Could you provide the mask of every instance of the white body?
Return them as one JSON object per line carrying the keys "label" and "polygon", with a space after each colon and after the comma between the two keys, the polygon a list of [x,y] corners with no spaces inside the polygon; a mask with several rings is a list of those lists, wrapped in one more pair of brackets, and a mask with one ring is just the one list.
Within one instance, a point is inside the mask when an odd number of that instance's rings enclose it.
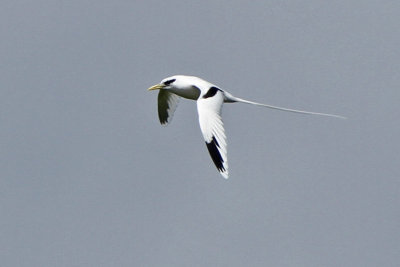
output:
{"label": "white body", "polygon": [[149,90],[160,90],[158,97],[158,113],[161,124],[166,125],[171,121],[173,114],[181,97],[197,101],[197,107],[198,111],[200,128],[212,159],[218,170],[224,178],[228,178],[227,143],[222,120],[220,115],[223,103],[229,103],[240,102],[275,109],[304,114],[318,115],[342,118],[341,116],[329,114],[304,111],[285,108],[269,105],[254,102],[235,97],[231,94],[221,89],[215,85],[197,77],[181,75],[175,75],[162,80],[161,83],[151,87]]}

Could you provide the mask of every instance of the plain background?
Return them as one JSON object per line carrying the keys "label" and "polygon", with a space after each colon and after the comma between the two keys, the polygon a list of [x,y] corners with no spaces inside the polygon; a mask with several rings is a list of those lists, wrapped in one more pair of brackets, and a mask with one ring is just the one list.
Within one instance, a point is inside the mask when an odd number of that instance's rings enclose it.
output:
{"label": "plain background", "polygon": [[[400,1],[315,1],[97,1],[3,0],[0,5],[0,250],[1,266],[331,266],[400,266],[400,170],[399,120],[400,82]],[[157,117],[157,94],[145,90],[164,78],[176,74],[189,74],[204,78],[239,97],[280,106],[348,116],[348,120],[291,114],[242,104],[224,105],[223,117],[228,138],[230,179],[224,180],[218,173],[209,156],[199,129],[195,102],[182,99],[170,126],[161,127]]]}

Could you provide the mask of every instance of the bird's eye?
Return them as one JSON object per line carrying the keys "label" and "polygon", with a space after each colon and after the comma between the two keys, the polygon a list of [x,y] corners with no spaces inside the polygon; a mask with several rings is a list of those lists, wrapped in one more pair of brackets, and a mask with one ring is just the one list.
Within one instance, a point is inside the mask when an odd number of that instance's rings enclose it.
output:
{"label": "bird's eye", "polygon": [[171,79],[164,82],[165,85],[169,85],[173,83],[173,81],[174,83],[176,79]]}

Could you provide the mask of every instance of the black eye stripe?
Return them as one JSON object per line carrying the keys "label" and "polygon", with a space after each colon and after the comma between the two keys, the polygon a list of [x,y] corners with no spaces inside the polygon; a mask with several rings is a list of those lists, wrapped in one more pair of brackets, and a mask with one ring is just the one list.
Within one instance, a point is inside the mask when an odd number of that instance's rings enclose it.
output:
{"label": "black eye stripe", "polygon": [[164,82],[165,85],[169,85],[177,80],[175,79],[170,79],[172,80],[168,80]]}

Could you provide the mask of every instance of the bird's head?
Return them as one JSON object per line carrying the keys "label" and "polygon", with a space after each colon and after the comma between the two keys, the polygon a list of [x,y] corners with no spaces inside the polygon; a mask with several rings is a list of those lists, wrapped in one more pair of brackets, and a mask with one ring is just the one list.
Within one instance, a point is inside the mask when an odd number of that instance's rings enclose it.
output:
{"label": "bird's head", "polygon": [[149,92],[150,90],[171,89],[177,89],[182,90],[189,89],[193,89],[193,87],[202,87],[203,84],[207,82],[197,77],[193,76],[180,75],[176,75],[163,79],[160,83],[148,88]]}
{"label": "bird's head", "polygon": [[150,87],[149,89],[148,87],[149,92],[151,90],[170,89],[176,86],[177,82],[176,76],[172,76],[167,78],[166,78],[161,81],[160,83]]}

